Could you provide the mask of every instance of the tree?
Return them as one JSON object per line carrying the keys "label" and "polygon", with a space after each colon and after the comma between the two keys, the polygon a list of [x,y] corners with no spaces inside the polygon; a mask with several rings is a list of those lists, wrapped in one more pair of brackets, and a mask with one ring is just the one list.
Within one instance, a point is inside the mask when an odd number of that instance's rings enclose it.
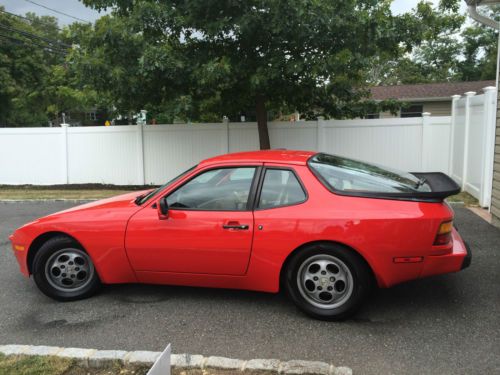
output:
{"label": "tree", "polygon": [[[252,0],[194,0],[190,1],[170,0],[159,2],[152,0],[135,1],[123,0],[82,0],[86,5],[99,9],[110,7],[115,9],[106,24],[121,23],[131,38],[138,38],[142,41],[141,48],[132,51],[127,62],[139,73],[141,89],[151,106],[159,106],[166,98],[189,98],[191,112],[198,115],[202,112],[224,114],[235,113],[253,107],[256,111],[261,149],[270,148],[267,124],[267,109],[292,108],[302,113],[341,117],[356,116],[363,112],[360,102],[368,92],[361,89],[365,84],[366,73],[375,56],[381,55],[396,58],[404,51],[409,50],[429,29],[417,21],[425,21],[435,14],[422,14],[419,18],[409,15],[395,16],[390,13],[390,0],[380,1],[367,0],[347,1],[318,0],[314,1],[290,0],[286,1]],[[116,46],[105,46],[103,35],[95,48],[89,47],[93,52],[100,49],[111,48],[107,56],[118,53]],[[131,84],[127,89],[136,90]]]}
{"label": "tree", "polygon": [[[466,16],[457,13],[458,9],[451,8],[447,11],[443,10],[438,14],[429,10],[430,4],[420,3],[417,8],[417,14],[430,14],[434,13],[434,17],[428,17],[430,32],[424,33],[422,42],[415,46],[411,52],[401,54],[401,58],[395,59],[389,57],[377,56],[369,75],[369,81],[375,85],[382,84],[388,85],[454,81],[466,81],[495,79],[497,51],[498,45],[498,36],[497,31],[475,22],[470,26],[464,28]],[[500,6],[495,6],[490,9],[488,17],[500,20]]]}
{"label": "tree", "polygon": [[86,104],[92,96],[91,90],[87,88],[83,90],[70,72],[65,58],[74,40],[63,30],[58,27],[56,18],[47,16],[39,17],[30,12],[24,17],[16,16],[3,12],[3,8],[0,7],[0,71],[0,122],[2,126],[46,126],[49,120],[59,122],[60,113],[75,110],[83,110]]}
{"label": "tree", "polygon": [[[458,70],[457,74],[460,80],[468,81],[479,80],[494,80],[496,76],[496,69],[498,46],[498,31],[479,23],[475,22],[472,26],[466,28],[461,34],[463,39],[462,58],[458,65]],[[500,21],[500,5],[495,5],[488,9],[487,17]]]}

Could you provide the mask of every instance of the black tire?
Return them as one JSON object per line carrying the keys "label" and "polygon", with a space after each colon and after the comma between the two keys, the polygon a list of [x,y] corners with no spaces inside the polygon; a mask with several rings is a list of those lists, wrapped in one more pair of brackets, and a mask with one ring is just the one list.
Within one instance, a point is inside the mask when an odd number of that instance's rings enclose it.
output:
{"label": "black tire", "polygon": [[[32,270],[34,281],[41,292],[54,299],[60,301],[69,301],[78,300],[90,297],[96,293],[100,286],[100,281],[91,259],[79,243],[71,238],[64,236],[58,236],[50,239],[44,243],[36,253],[33,261]],[[74,261],[69,267],[73,267],[79,271],[79,273],[72,268],[71,275],[76,276],[76,280],[82,284],[77,287],[70,285],[57,285],[49,274],[48,262],[53,263],[54,255],[60,253],[63,257],[66,250],[77,256],[76,260],[84,259],[89,264],[85,264],[85,271],[79,269],[77,264]],[[63,281],[72,282],[75,278],[66,277]],[[87,276],[80,280],[81,275]]]}
{"label": "black tire", "polygon": [[[287,264],[284,275],[284,286],[289,296],[298,308],[310,316],[317,319],[334,321],[343,320],[353,315],[360,307],[374,284],[372,271],[366,262],[359,254],[348,248],[337,244],[325,243],[320,243],[306,246],[292,255]],[[319,268],[315,277],[319,281],[310,282],[315,274],[310,272],[315,270],[319,265],[326,265],[335,271],[335,264],[340,266],[342,274],[338,273],[339,279],[335,280],[335,274]],[[312,297],[314,293],[324,294],[330,299],[329,303],[319,300],[319,296]],[[338,288],[340,291],[343,284],[343,295],[335,296]],[[345,279],[349,279],[344,284],[340,283]],[[329,288],[333,292],[327,292],[325,288]],[[325,272],[325,276],[321,276],[321,272]],[[333,262],[332,266],[327,262]],[[327,294],[331,293],[329,298]]]}

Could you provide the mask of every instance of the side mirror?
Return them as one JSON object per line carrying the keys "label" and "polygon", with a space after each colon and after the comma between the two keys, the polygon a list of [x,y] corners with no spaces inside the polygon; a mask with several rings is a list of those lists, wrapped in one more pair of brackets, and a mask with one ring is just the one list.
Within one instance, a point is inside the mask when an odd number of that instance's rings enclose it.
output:
{"label": "side mirror", "polygon": [[157,209],[158,209],[158,213],[159,219],[163,220],[168,218],[168,213],[169,209],[168,208],[167,198],[166,197],[162,197],[159,202]]}

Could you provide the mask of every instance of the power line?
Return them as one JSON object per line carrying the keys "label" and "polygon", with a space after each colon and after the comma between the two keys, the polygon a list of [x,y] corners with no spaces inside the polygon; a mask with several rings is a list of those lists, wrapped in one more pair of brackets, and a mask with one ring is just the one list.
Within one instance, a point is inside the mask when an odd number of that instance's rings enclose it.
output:
{"label": "power line", "polygon": [[15,32],[32,39],[38,39],[50,44],[57,45],[64,48],[72,48],[72,46],[68,45],[68,44],[51,39],[40,36],[21,30],[4,25],[0,23],[0,28]]}
{"label": "power line", "polygon": [[48,46],[37,43],[31,40],[27,43],[27,41],[10,36],[6,35],[4,35],[0,33],[0,37],[6,39],[17,42],[17,44],[21,44],[28,47],[32,46],[36,46],[42,48],[47,52],[48,52],[65,56],[68,53],[63,50],[54,49],[53,47]]}
{"label": "power line", "polygon": [[[32,20],[26,17],[13,13],[0,9],[0,12],[6,14],[16,17],[29,22],[31,25],[32,21]],[[62,29],[57,26],[54,26],[60,31],[62,31]]]}
{"label": "power line", "polygon": [[66,13],[53,9],[41,4],[35,2],[31,0],[25,0],[25,1],[33,4],[51,11],[57,13],[74,19],[82,22],[91,24],[92,23],[87,20],[84,20],[80,18],[76,17]]}

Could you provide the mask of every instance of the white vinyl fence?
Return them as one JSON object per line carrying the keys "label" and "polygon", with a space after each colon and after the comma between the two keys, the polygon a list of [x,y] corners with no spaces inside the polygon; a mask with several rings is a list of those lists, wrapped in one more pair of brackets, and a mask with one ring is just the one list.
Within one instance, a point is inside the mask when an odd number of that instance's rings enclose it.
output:
{"label": "white vinyl fence", "polygon": [[474,92],[466,92],[462,98],[458,95],[453,97],[452,110],[451,153],[449,173],[462,187],[466,191],[478,199],[481,207],[489,207],[491,202],[493,168],[495,137],[496,93],[496,87],[487,87],[483,89],[484,94],[478,95]]}
{"label": "white vinyl fence", "polygon": [[[0,128],[0,184],[34,184],[39,185],[96,183],[126,185],[161,184],[205,158],[229,152],[259,149],[257,127],[255,123],[224,123],[214,124],[200,124],[92,127],[33,128]],[[354,120],[326,120],[270,123],[269,128],[272,148],[316,150],[342,155],[408,171],[449,171],[450,117],[434,117],[426,114],[421,118],[401,118]]]}
{"label": "white vinyl fence", "polygon": [[[40,185],[97,183],[123,185],[161,184],[205,158],[229,152],[259,149],[257,125],[253,123],[222,123],[208,124],[144,125],[97,127],[24,128],[0,128],[0,184],[29,184]],[[456,96],[452,99],[452,117],[440,117],[425,113],[420,118],[397,118],[342,120],[326,120],[270,123],[269,128],[272,148],[280,148],[323,151],[413,172],[442,171],[452,176],[467,191],[478,198],[483,207],[490,206],[495,122],[495,88],[484,88],[485,94],[466,93],[464,97]]]}

